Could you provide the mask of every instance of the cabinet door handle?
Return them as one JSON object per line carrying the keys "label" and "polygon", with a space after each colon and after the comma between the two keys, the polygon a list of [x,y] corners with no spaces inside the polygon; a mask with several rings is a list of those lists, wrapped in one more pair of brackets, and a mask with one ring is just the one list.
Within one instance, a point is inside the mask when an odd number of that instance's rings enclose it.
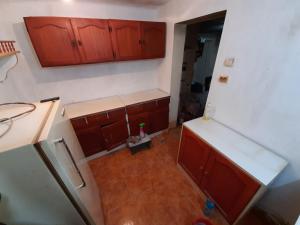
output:
{"label": "cabinet door handle", "polygon": [[82,182],[82,183],[75,188],[80,189],[86,186],[86,183],[81,173],[81,172],[78,167],[70,150],[68,146],[63,137],[59,139],[53,141],[55,145],[56,144],[63,144],[63,145],[71,160]]}
{"label": "cabinet door handle", "polygon": [[204,174],[206,176],[210,173],[207,171],[205,171]]}
{"label": "cabinet door handle", "polygon": [[88,126],[88,121],[86,117],[84,117],[86,123]]}
{"label": "cabinet door handle", "polygon": [[204,167],[202,166],[199,168],[201,172],[202,170],[203,172]]}

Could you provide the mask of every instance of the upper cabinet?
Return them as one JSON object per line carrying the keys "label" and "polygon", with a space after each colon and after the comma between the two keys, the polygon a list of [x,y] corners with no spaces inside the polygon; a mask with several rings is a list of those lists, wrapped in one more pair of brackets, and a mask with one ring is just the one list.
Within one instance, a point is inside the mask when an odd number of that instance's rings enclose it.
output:
{"label": "upper cabinet", "polygon": [[107,20],[93,19],[71,19],[71,21],[76,40],[80,54],[82,63],[92,63],[110,61],[114,59],[111,42],[108,23]]}
{"label": "upper cabinet", "polygon": [[166,33],[166,25],[165,23],[153,22],[141,22],[142,42],[142,54],[144,58],[160,58],[165,56]]}
{"label": "upper cabinet", "polygon": [[109,21],[111,32],[111,37],[117,61],[118,60],[125,60],[140,59],[141,57],[142,52],[141,43],[141,39],[140,22],[136,21],[113,20]]}
{"label": "upper cabinet", "polygon": [[80,63],[80,58],[79,53],[76,46],[76,41],[72,29],[71,20],[66,18],[46,17],[28,17],[24,18],[27,28],[29,34],[34,48],[36,52],[40,62],[43,67],[52,66],[58,66],[78,64]]}
{"label": "upper cabinet", "polygon": [[94,63],[113,61],[159,58],[164,57],[165,53],[166,27],[165,23],[118,20],[87,19],[83,18],[49,17],[25,17],[24,19],[31,40],[40,62],[43,67],[71,65],[77,64]]}

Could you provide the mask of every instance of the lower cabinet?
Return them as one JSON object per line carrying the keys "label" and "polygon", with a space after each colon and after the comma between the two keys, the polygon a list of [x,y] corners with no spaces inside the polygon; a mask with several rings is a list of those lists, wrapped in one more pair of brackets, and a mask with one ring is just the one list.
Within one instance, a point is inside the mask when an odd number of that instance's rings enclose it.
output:
{"label": "lower cabinet", "polygon": [[124,143],[128,137],[129,136],[128,133],[127,124],[126,120],[123,120],[104,127],[101,129],[107,149],[111,149],[115,147]]}
{"label": "lower cabinet", "polygon": [[109,150],[113,148],[126,142],[129,134],[128,133],[125,108],[113,110],[111,111],[98,113],[77,118],[71,119],[72,124],[81,146],[85,155],[86,156],[90,156],[104,150]]}
{"label": "lower cabinet", "polygon": [[92,127],[85,128],[83,129],[75,130],[77,136],[81,146],[86,157],[97,153],[103,150],[105,150],[105,144],[103,136],[101,131],[101,127],[99,126],[94,126]]}
{"label": "lower cabinet", "polygon": [[128,120],[130,129],[130,135],[139,135],[139,125],[144,122],[145,126],[144,131],[149,134],[151,134],[168,128],[169,124],[169,107],[170,97],[165,98],[159,99],[140,103],[132,105],[127,106],[126,108],[128,116]]}
{"label": "lower cabinet", "polygon": [[[84,152],[85,156],[90,156],[99,152],[112,149],[126,142],[129,135],[128,128],[129,125],[130,135],[133,136],[139,135],[140,127],[141,122],[145,124],[144,131],[149,134],[157,132],[168,128],[169,122],[169,107],[170,97],[154,100],[132,105],[109,111],[97,113],[76,118],[70,119],[79,141]],[[128,116],[128,124],[126,118],[126,112]]]}
{"label": "lower cabinet", "polygon": [[191,177],[203,192],[211,199],[215,202],[220,211],[228,221],[229,223],[233,224],[240,214],[250,201],[260,187],[259,183],[243,171],[232,162],[219,153],[186,128],[183,127],[181,143],[178,161],[183,168]]}
{"label": "lower cabinet", "polygon": [[182,133],[182,136],[179,156],[178,161],[179,163],[183,168],[190,176],[194,181],[196,184],[200,186],[204,171],[204,168],[206,164],[209,157],[210,150],[208,146],[203,143],[196,135],[186,129],[184,129]]}
{"label": "lower cabinet", "polygon": [[143,123],[145,124],[144,128],[144,132],[149,134],[150,128],[149,124],[150,126],[149,114],[148,112],[145,112],[134,115],[129,115],[128,118],[129,123],[130,133],[132,136],[136,136],[139,135],[140,129],[140,124]]}

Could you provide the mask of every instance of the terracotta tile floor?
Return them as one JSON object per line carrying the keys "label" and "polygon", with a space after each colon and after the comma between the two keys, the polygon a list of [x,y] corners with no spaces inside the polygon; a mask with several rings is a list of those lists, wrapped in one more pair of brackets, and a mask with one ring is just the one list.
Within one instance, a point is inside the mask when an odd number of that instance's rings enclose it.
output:
{"label": "terracotta tile floor", "polygon": [[[152,148],[133,155],[126,148],[111,154],[91,161],[90,164],[100,190],[104,214],[106,225],[191,225],[195,219],[203,216],[201,210],[203,206],[203,197],[182,171],[176,164],[176,160],[179,143],[180,129],[173,129],[154,138]],[[212,220],[214,225],[222,225],[227,223],[216,213]]]}

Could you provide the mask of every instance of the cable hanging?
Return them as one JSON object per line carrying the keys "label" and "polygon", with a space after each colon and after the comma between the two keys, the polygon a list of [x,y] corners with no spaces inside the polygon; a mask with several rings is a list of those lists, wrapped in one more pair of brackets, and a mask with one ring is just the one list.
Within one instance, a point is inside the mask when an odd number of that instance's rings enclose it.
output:
{"label": "cable hanging", "polygon": [[4,118],[0,118],[0,123],[1,125],[5,125],[7,126],[6,130],[2,133],[0,134],[0,138],[1,138],[7,134],[11,129],[13,125],[13,119],[17,118],[26,114],[28,114],[32,112],[36,109],[36,105],[35,105],[31,103],[19,102],[16,102],[12,103],[4,103],[0,104],[0,107],[11,105],[21,105],[28,106],[32,107],[30,109],[15,115],[13,115],[9,117]]}

